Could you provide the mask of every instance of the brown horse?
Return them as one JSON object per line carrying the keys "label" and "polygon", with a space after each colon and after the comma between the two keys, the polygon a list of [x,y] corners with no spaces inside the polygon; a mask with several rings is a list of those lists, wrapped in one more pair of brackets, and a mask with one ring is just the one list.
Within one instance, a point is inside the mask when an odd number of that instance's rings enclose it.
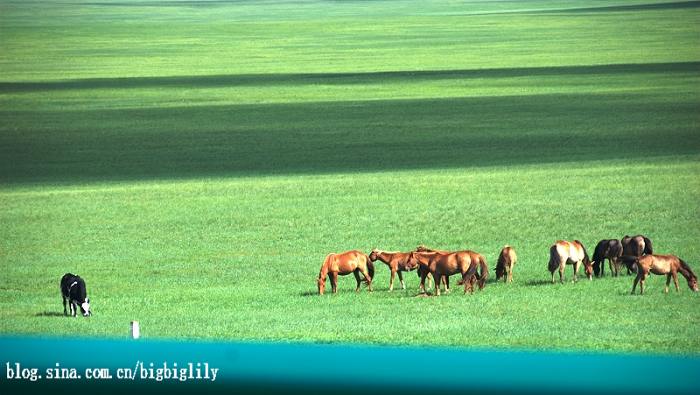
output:
{"label": "brown horse", "polygon": [[514,249],[510,246],[506,245],[500,252],[495,270],[496,272],[496,280],[497,282],[502,276],[504,283],[507,281],[512,283],[513,279],[512,271],[517,261],[517,256]]}
{"label": "brown horse", "polygon": [[673,255],[657,255],[652,254],[639,257],[623,256],[622,259],[628,262],[632,261],[637,267],[637,275],[633,283],[631,294],[635,294],[635,289],[638,282],[640,285],[640,294],[644,293],[644,284],[646,279],[650,273],[667,276],[666,284],[664,292],[668,293],[671,278],[673,278],[676,291],[679,292],[679,287],[677,273],[681,273],[686,278],[689,288],[695,292],[698,292],[698,282],[697,277],[687,263]]}
{"label": "brown horse", "polygon": [[[422,276],[427,276],[428,282],[428,287],[430,287],[430,280],[432,279],[432,275],[427,267],[418,265],[417,273],[418,277],[423,278]],[[416,248],[415,252],[433,252],[445,254],[449,254],[449,251],[432,249],[425,246],[421,244]],[[445,292],[449,292],[449,276],[443,276],[441,283]],[[420,288],[425,292],[425,287],[422,281],[421,283]],[[458,285],[461,285],[462,283],[458,281]]]}
{"label": "brown horse", "polygon": [[332,253],[327,255],[321,267],[317,281],[319,294],[323,296],[325,288],[326,277],[330,278],[333,293],[337,293],[337,283],[338,275],[346,275],[353,273],[357,282],[356,292],[359,291],[361,282],[360,273],[363,275],[368,286],[368,291],[372,291],[371,283],[374,275],[374,265],[367,255],[357,250],[353,250],[338,254]]}
{"label": "brown horse", "polygon": [[[434,252],[412,252],[409,257],[410,264],[416,263],[422,267],[427,268],[434,278],[435,284],[439,284],[443,276],[448,276],[459,273],[462,275],[462,281],[464,285],[464,294],[468,291],[473,292],[473,284],[478,281],[479,289],[483,289],[488,275],[488,267],[485,260],[481,255],[470,251],[461,251],[446,254]],[[424,270],[424,273],[421,277],[421,288],[425,293],[424,282],[427,274]],[[479,276],[477,269],[480,265],[482,269],[483,275]],[[436,295],[440,297],[440,288],[436,285]]]}
{"label": "brown horse", "polygon": [[623,254],[623,247],[621,242],[616,239],[608,239],[599,241],[595,248],[593,256],[593,269],[596,276],[604,276],[604,263],[605,259],[608,259],[609,267],[612,274],[617,278],[619,271],[619,259]]}
{"label": "brown horse", "polygon": [[395,275],[398,274],[402,289],[406,289],[406,287],[402,276],[402,272],[416,270],[417,265],[412,266],[408,264],[408,257],[410,253],[394,252],[387,252],[376,249],[373,249],[369,255],[369,259],[373,262],[379,260],[389,266],[391,273],[389,288],[389,292],[393,290],[393,286]]}
{"label": "brown horse", "polygon": [[576,240],[572,242],[560,240],[550,247],[550,259],[548,267],[552,277],[552,283],[554,283],[554,272],[558,269],[561,283],[564,283],[564,270],[566,264],[574,264],[574,282],[577,282],[577,273],[582,262],[587,276],[591,281],[593,272],[591,261],[584,247],[580,241]]}
{"label": "brown horse", "polygon": [[[457,251],[469,254],[472,260],[480,266],[474,278],[470,278],[471,283],[470,286],[473,286],[474,282],[478,281],[479,289],[483,289],[489,274],[487,264],[485,258],[480,254],[470,250]],[[442,254],[449,254],[453,252],[443,250],[431,249],[423,245],[417,246],[416,252],[434,252]],[[442,281],[445,286],[446,292],[448,291],[449,281],[449,276],[444,276]],[[419,266],[419,276],[421,271],[429,272],[426,266]],[[464,285],[464,280],[460,279],[457,284],[460,285]]]}

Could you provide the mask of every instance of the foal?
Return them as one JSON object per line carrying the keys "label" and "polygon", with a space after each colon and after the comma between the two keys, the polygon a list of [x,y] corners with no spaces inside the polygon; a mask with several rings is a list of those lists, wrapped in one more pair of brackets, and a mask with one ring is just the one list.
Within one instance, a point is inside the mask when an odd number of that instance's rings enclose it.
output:
{"label": "foal", "polygon": [[496,282],[502,277],[505,284],[506,281],[512,283],[513,279],[512,275],[512,271],[517,261],[517,256],[514,249],[510,246],[506,245],[501,251],[499,255],[496,268]]}
{"label": "foal", "polygon": [[391,271],[389,291],[393,291],[393,285],[395,276],[398,272],[398,275],[402,289],[406,289],[402,274],[403,271],[410,271],[416,269],[417,265],[412,266],[408,264],[408,258],[411,253],[393,252],[387,252],[375,249],[373,249],[368,258],[373,262],[379,260],[388,265]]}

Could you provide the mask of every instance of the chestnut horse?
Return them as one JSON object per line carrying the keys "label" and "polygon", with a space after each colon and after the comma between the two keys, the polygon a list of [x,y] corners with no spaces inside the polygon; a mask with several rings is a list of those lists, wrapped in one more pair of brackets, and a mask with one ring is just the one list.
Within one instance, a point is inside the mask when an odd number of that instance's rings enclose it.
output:
{"label": "chestnut horse", "polygon": [[550,259],[548,267],[552,277],[552,283],[554,283],[554,272],[559,269],[560,282],[564,283],[564,270],[566,264],[574,264],[574,282],[577,282],[577,273],[582,262],[587,276],[591,281],[593,271],[591,262],[587,253],[581,242],[577,240],[571,242],[560,240],[550,247]]}
{"label": "chestnut horse", "polygon": [[[488,275],[488,268],[485,260],[481,255],[471,251],[461,251],[452,253],[424,252],[412,252],[409,256],[409,262],[413,264],[415,263],[426,268],[433,275],[436,286],[436,295],[440,297],[440,287],[438,286],[443,276],[448,276],[459,273],[462,275],[462,279],[464,286],[464,294],[468,291],[473,292],[473,284],[478,280],[479,289],[483,289]],[[421,288],[425,293],[424,281],[427,276],[427,270],[421,276]],[[483,273],[480,277],[477,269],[480,265]]]}
{"label": "chestnut horse", "polygon": [[338,275],[346,275],[353,273],[357,282],[356,292],[359,291],[361,282],[360,273],[363,275],[368,286],[368,291],[372,291],[371,283],[374,275],[374,265],[368,256],[358,250],[353,250],[338,254],[332,253],[327,255],[321,267],[317,281],[319,294],[323,296],[325,288],[326,277],[330,278],[333,293],[337,293],[337,283]]}
{"label": "chestnut horse", "polygon": [[406,289],[402,274],[403,271],[411,271],[416,269],[417,265],[412,266],[408,264],[408,257],[410,253],[394,252],[387,252],[376,249],[373,249],[369,255],[369,259],[373,262],[379,260],[389,266],[391,273],[389,288],[389,292],[393,290],[393,286],[395,275],[398,274],[402,289]]}
{"label": "chestnut horse", "polygon": [[600,276],[604,276],[604,263],[605,259],[608,259],[609,267],[612,274],[617,278],[619,271],[619,259],[623,254],[623,250],[622,243],[616,239],[608,239],[599,241],[595,248],[593,256],[593,269],[596,277]]}
{"label": "chestnut horse", "polygon": [[[474,278],[470,278],[471,282],[470,286],[473,286],[474,280],[478,280],[480,290],[484,287],[489,274],[485,258],[482,255],[470,250],[464,250],[458,252],[464,252],[469,254],[472,260],[476,262],[479,266],[480,272],[478,270]],[[453,252],[443,250],[431,249],[423,245],[417,246],[416,252],[434,252],[442,254],[449,254]],[[449,276],[445,275],[442,281],[445,286],[446,293],[449,290]],[[419,276],[421,275],[421,271],[429,272],[427,267],[423,266],[419,268]],[[464,285],[464,280],[460,279],[457,284],[460,285]]]}
{"label": "chestnut horse", "polygon": [[664,293],[668,293],[671,278],[673,278],[676,291],[679,292],[679,287],[677,273],[681,273],[686,278],[689,288],[695,292],[698,292],[698,279],[688,264],[676,256],[672,255],[657,255],[652,254],[639,257],[624,256],[622,259],[628,262],[632,261],[637,267],[637,275],[633,283],[631,294],[635,294],[635,289],[638,282],[640,285],[640,294],[644,293],[644,283],[650,272],[657,275],[666,275],[667,277]]}
{"label": "chestnut horse", "polygon": [[[421,279],[423,275],[426,275],[428,279],[428,284],[430,288],[430,279],[432,279],[432,275],[427,267],[418,265],[417,274]],[[421,244],[416,248],[415,252],[433,252],[445,254],[449,254],[449,251],[432,249],[425,246]],[[444,292],[449,292],[449,276],[444,276],[441,283],[444,288]],[[425,286],[423,282],[422,281],[420,287],[425,293]],[[462,283],[458,281],[458,285],[462,285]]]}
{"label": "chestnut horse", "polygon": [[517,261],[517,256],[514,249],[510,246],[506,245],[500,252],[495,270],[496,272],[496,282],[502,277],[505,284],[508,280],[511,284],[513,280],[512,271]]}

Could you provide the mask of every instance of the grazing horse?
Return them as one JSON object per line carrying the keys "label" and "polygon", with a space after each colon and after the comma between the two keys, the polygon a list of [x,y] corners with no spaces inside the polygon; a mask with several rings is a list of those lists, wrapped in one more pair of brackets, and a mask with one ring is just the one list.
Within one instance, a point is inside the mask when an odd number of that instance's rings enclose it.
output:
{"label": "grazing horse", "polygon": [[658,275],[666,275],[667,277],[664,293],[668,293],[671,278],[673,278],[676,291],[679,292],[679,287],[677,275],[679,272],[686,278],[689,288],[695,292],[698,292],[698,279],[688,264],[676,256],[672,255],[658,255],[650,254],[639,257],[625,256],[622,259],[628,262],[632,261],[637,267],[637,275],[633,283],[631,294],[635,294],[635,289],[638,282],[640,285],[640,294],[644,293],[644,284],[649,272]]}
{"label": "grazing horse", "polygon": [[496,272],[496,281],[503,277],[504,284],[506,281],[512,283],[513,279],[512,275],[512,271],[517,261],[517,256],[514,249],[510,246],[506,245],[500,252],[495,270]]}
{"label": "grazing horse", "polygon": [[612,274],[617,278],[619,271],[619,259],[623,254],[623,250],[622,243],[616,239],[607,239],[599,241],[595,248],[593,256],[593,269],[596,277],[600,276],[604,276],[604,263],[605,259],[608,259],[609,267]]}
{"label": "grazing horse", "polygon": [[369,255],[369,259],[373,262],[379,260],[389,266],[391,273],[389,288],[389,292],[393,290],[393,286],[395,275],[398,274],[402,289],[406,289],[402,274],[403,271],[411,271],[416,269],[418,265],[408,265],[408,257],[410,253],[394,252],[387,252],[375,249],[373,249]]}
{"label": "grazing horse", "polygon": [[374,265],[367,255],[357,250],[353,250],[338,254],[332,253],[327,255],[321,267],[317,281],[318,289],[320,295],[324,295],[325,287],[326,277],[330,278],[333,293],[337,293],[337,283],[338,275],[346,275],[353,273],[357,282],[356,292],[359,291],[361,282],[360,273],[363,275],[368,286],[368,291],[372,291],[371,283],[374,275]]}
{"label": "grazing horse", "polygon": [[564,270],[566,264],[574,264],[574,282],[577,282],[577,274],[581,263],[583,263],[587,277],[591,280],[593,271],[591,262],[587,253],[581,242],[577,240],[571,242],[560,240],[550,247],[550,259],[548,267],[552,277],[552,283],[554,283],[554,272],[559,269],[560,282],[564,283]]}
{"label": "grazing horse", "polygon": [[[488,275],[488,269],[485,259],[478,254],[470,251],[461,251],[445,254],[434,252],[412,252],[409,257],[410,264],[416,263],[422,267],[427,268],[434,278],[435,284],[439,284],[443,276],[448,276],[459,273],[462,275],[462,279],[464,286],[464,294],[468,291],[473,292],[473,285],[477,280],[479,289],[483,289]],[[427,275],[425,270],[421,277],[421,288],[425,293],[424,282]],[[480,265],[484,274],[478,277],[478,273],[477,269]],[[436,285],[436,295],[440,297],[440,288]]]}

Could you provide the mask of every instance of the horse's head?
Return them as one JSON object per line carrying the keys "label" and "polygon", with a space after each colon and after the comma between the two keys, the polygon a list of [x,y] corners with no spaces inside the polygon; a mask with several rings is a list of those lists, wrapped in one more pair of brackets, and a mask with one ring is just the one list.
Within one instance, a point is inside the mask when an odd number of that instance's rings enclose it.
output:
{"label": "horse's head", "polygon": [[373,262],[377,260],[378,258],[379,251],[375,248],[376,249],[373,249],[369,255],[369,259]]}
{"label": "horse's head", "polygon": [[506,271],[504,266],[502,265],[498,265],[495,269],[496,275],[496,279],[498,280],[502,278],[506,275]]}
{"label": "horse's head", "polygon": [[592,280],[593,273],[594,271],[592,263],[589,260],[588,263],[584,262],[584,269],[585,273],[589,280]]}
{"label": "horse's head", "polygon": [[319,295],[323,295],[325,290],[325,278],[318,278],[317,280],[317,284]]}
{"label": "horse's head", "polygon": [[695,292],[698,292],[699,290],[698,285],[698,281],[696,276],[694,274],[687,279],[688,283],[689,288]]}
{"label": "horse's head", "polygon": [[416,257],[416,253],[413,251],[411,252],[410,252],[406,260],[406,266],[411,268],[415,267],[419,265],[419,263]]}

